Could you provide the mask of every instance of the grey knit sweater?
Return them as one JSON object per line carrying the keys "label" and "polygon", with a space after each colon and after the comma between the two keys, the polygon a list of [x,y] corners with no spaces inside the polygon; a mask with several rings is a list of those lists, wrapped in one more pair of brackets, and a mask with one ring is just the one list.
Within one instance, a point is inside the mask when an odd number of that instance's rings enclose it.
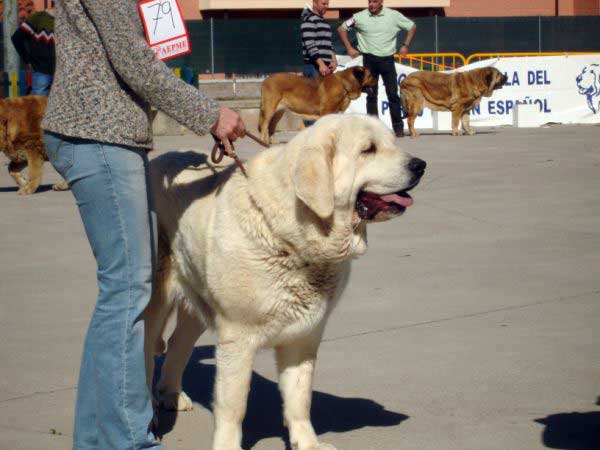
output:
{"label": "grey knit sweater", "polygon": [[164,112],[180,123],[199,134],[206,134],[218,115],[218,105],[194,87],[177,78],[165,64],[156,58],[145,39],[142,23],[134,0],[58,0],[57,5],[55,31],[57,62],[55,76],[45,117],[41,126],[46,130],[68,136],[130,146],[148,148],[152,146],[152,133],[150,117],[150,105]]}

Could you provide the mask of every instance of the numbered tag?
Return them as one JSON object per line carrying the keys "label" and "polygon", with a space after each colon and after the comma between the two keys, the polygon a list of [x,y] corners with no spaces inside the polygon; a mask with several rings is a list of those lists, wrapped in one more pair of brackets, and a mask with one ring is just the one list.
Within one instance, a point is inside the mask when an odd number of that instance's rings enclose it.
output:
{"label": "numbered tag", "polygon": [[190,53],[191,49],[188,32],[179,7],[177,0],[145,0],[138,3],[138,8],[144,27],[147,41],[159,59],[165,60]]}

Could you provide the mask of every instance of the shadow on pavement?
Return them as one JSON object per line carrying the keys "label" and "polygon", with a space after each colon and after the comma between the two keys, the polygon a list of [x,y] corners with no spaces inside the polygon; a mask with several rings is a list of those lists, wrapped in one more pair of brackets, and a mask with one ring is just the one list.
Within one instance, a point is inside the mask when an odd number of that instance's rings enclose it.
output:
{"label": "shadow on pavement", "polygon": [[545,425],[545,428],[542,434],[542,440],[544,445],[549,448],[569,450],[595,450],[600,449],[600,411],[592,411],[588,412],[573,412],[552,414],[542,419],[536,419],[535,422]]}
{"label": "shadow on pavement", "polygon": [[[345,432],[367,427],[384,427],[395,426],[408,419],[407,415],[386,410],[385,407],[369,399],[341,397],[313,390],[311,419],[317,435],[330,432]],[[276,383],[254,372],[252,378],[247,411],[243,426],[244,437],[243,448],[251,448],[263,438],[280,437],[285,440],[286,449],[291,449],[287,436],[287,432],[283,425],[280,394]],[[201,360],[214,358],[214,346],[201,346],[195,348],[184,374],[183,388],[192,400],[207,409],[212,410],[212,393],[215,376],[215,365],[202,363]],[[158,435],[162,437],[174,428],[178,412],[161,410],[159,414]],[[159,376],[163,361],[162,357],[156,360],[155,383]]]}

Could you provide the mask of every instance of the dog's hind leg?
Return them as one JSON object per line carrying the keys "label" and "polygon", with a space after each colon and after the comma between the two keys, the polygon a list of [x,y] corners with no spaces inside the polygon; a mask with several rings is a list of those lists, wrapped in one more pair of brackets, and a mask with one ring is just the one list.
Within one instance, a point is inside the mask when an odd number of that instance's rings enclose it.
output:
{"label": "dog's hind leg", "polygon": [[27,162],[17,162],[11,161],[8,166],[8,171],[10,175],[15,181],[19,188],[22,188],[27,185],[27,179],[23,175],[23,171],[27,166]]}
{"label": "dog's hind leg", "polygon": [[179,305],[177,316],[177,322],[176,327],[168,342],[166,358],[162,369],[160,381],[157,386],[158,396],[160,405],[169,410],[185,411],[193,408],[192,401],[182,389],[182,378],[184,370],[191,354],[195,343],[202,333],[205,331],[206,327],[200,318],[196,316],[195,312],[189,310],[188,305]]}
{"label": "dog's hind leg", "polygon": [[271,129],[271,121],[276,113],[281,97],[275,97],[266,98],[268,97],[263,91],[261,101],[261,106],[259,120],[259,128],[263,142],[270,143]]}
{"label": "dog's hind leg", "polygon": [[[280,109],[275,112],[275,113],[272,118],[269,125],[269,135],[270,137],[274,135],[276,131],[277,126],[280,121],[285,113],[285,109]],[[273,139],[271,137],[271,143],[274,143]]]}
{"label": "dog's hind leg", "polygon": [[462,114],[462,110],[456,108],[451,110],[452,116],[451,120],[452,132],[452,136],[459,136],[460,134],[459,129],[459,125]]}
{"label": "dog's hind leg", "polygon": [[[144,348],[147,376],[147,383],[149,391],[152,395],[152,385],[154,370],[154,355],[158,355],[164,353],[165,349],[165,344],[162,336],[168,319],[174,308],[174,296],[169,292],[172,288],[175,275],[173,271],[171,259],[169,255],[169,245],[159,230],[158,247],[157,268],[153,290],[150,301],[144,312],[142,317],[144,322]],[[153,396],[154,405],[157,406]]]}
{"label": "dog's hind leg", "polygon": [[405,106],[405,112],[407,116],[407,121],[408,125],[409,133],[412,138],[416,138],[420,135],[416,131],[414,124],[417,116],[419,115],[423,108],[424,99],[421,95],[417,94],[416,95],[411,91],[407,89],[406,91],[403,91],[402,96]]}
{"label": "dog's hind leg", "polygon": [[[150,394],[152,394],[152,385],[154,370],[154,356],[164,353],[165,345],[162,336],[168,318],[173,308],[173,304],[164,298],[163,286],[158,286],[153,293],[149,304],[145,310],[143,315],[145,336],[144,341],[144,348],[146,367],[147,384]],[[157,403],[152,395],[153,402],[157,407]]]}

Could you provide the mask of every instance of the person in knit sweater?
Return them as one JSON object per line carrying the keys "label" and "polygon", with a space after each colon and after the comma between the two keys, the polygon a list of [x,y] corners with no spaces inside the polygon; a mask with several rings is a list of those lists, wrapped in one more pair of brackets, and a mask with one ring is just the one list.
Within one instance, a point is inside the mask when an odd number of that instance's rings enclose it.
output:
{"label": "person in knit sweater", "polygon": [[48,96],[52,83],[55,66],[54,29],[54,1],[51,1],[51,6],[44,11],[36,12],[27,17],[27,19],[21,23],[11,38],[14,46],[24,63],[27,64],[32,71],[32,79],[31,94]]}
{"label": "person in knit sweater", "polygon": [[[211,133],[231,152],[231,142],[245,134],[245,126],[237,113],[218,104],[199,90],[177,78],[169,68],[156,57],[146,40],[136,0],[62,0],[57,3],[55,30],[56,42],[56,71],[43,123],[47,154],[53,166],[68,183],[74,196],[97,266],[98,295],[85,340],[78,382],[73,441],[74,450],[135,450],[164,448],[152,431],[153,407],[145,373],[143,312],[150,299],[156,267],[157,224],[148,172],[148,152],[153,146],[150,105],[167,114],[199,135]],[[69,251],[68,241],[79,237],[65,235],[65,257]],[[70,289],[67,277],[64,288]]]}

